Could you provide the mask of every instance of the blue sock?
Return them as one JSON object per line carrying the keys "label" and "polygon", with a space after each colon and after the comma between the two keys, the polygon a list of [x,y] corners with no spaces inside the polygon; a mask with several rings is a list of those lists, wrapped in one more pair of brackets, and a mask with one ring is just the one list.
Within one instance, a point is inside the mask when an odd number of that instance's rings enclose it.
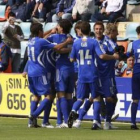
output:
{"label": "blue sock", "polygon": [[45,98],[46,99],[42,100],[39,106],[31,115],[36,118],[40,115],[45,108],[49,109],[48,108],[49,105],[50,107],[51,101]]}
{"label": "blue sock", "polygon": [[112,103],[112,110],[111,113],[112,111],[111,116],[112,118],[112,114],[113,115],[115,111],[116,103]]}
{"label": "blue sock", "polygon": [[64,122],[67,123],[68,117],[68,105],[67,101],[65,97],[61,97],[60,99],[59,97],[61,111],[63,115],[64,119]]}
{"label": "blue sock", "polygon": [[67,99],[68,105],[68,113],[69,115],[72,109],[73,103],[73,99]]}
{"label": "blue sock", "polygon": [[136,123],[136,116],[137,112],[138,104],[133,102],[131,105],[131,123],[135,125]]}
{"label": "blue sock", "polygon": [[86,100],[86,101],[83,108],[80,113],[79,116],[78,120],[82,120],[84,116],[87,112],[91,106],[92,104],[93,103],[88,100]]}
{"label": "blue sock", "polygon": [[62,111],[61,113],[60,102],[61,101],[57,100],[57,105],[56,103],[57,109],[57,124],[62,124],[63,116]]}
{"label": "blue sock", "polygon": [[52,106],[52,102],[53,103],[51,100],[49,105],[48,103],[48,107],[46,107],[44,111],[43,122],[42,123],[44,124],[49,123],[49,118]]}
{"label": "blue sock", "polygon": [[113,104],[112,106],[113,103],[106,101],[106,122],[111,122],[112,112],[112,108]]}
{"label": "blue sock", "polygon": [[95,120],[99,122],[100,123],[101,123],[100,116],[100,105],[101,107],[100,101],[94,101],[93,104],[94,115],[94,119],[92,120]]}
{"label": "blue sock", "polygon": [[31,114],[37,109],[38,101],[31,101],[31,107],[30,105],[31,113]]}
{"label": "blue sock", "polygon": [[77,112],[82,105],[83,103],[83,101],[79,100],[77,100],[74,104],[72,108],[72,110],[76,111]]}

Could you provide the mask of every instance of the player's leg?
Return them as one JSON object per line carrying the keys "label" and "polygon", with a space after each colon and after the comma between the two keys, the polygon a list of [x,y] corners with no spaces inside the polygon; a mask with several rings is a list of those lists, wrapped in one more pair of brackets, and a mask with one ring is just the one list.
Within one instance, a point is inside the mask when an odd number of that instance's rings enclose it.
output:
{"label": "player's leg", "polygon": [[81,123],[81,122],[83,119],[83,118],[91,106],[93,102],[93,100],[91,96],[90,98],[86,100],[84,106],[80,112],[79,115],[78,119],[73,123],[73,127],[78,128],[80,127]]}
{"label": "player's leg", "polygon": [[68,111],[69,115],[72,109],[73,103],[74,102],[72,97],[72,93],[74,92],[75,81],[73,77],[75,73],[74,74],[74,70],[68,70],[70,71],[66,71],[68,72],[64,74],[68,76],[67,77],[65,80],[66,88],[66,92],[65,90],[66,94],[66,98],[68,103]]}
{"label": "player's leg", "polygon": [[36,127],[37,125],[37,120],[32,118],[31,119],[31,114],[36,110],[41,97],[39,96],[38,95],[36,91],[34,85],[34,81],[35,83],[36,77],[35,79],[31,77],[28,77],[29,85],[29,89],[30,91],[33,95],[30,107],[30,112],[28,124],[28,127]]}
{"label": "player's leg", "polygon": [[54,100],[56,95],[55,86],[54,81],[55,83],[54,76],[55,71],[52,75],[51,73],[50,81],[51,85],[51,93],[50,91],[51,95],[50,93],[51,101],[51,103],[49,107],[47,108],[45,108],[44,113],[42,125],[42,127],[50,128],[54,128],[55,127],[51,125],[49,121],[49,118],[52,106]]}
{"label": "player's leg", "polygon": [[49,118],[52,106],[53,100],[54,102],[55,95],[50,94],[52,95],[50,95],[51,99],[51,101],[50,99],[51,103],[50,106],[46,107],[44,111],[43,122],[42,123],[42,127],[49,128],[54,128],[53,124],[52,126],[50,122],[49,123]]}
{"label": "player's leg", "polygon": [[41,96],[41,95],[45,95],[45,98],[41,101],[39,106],[38,106],[34,112],[33,111],[31,115],[33,118],[37,118],[41,113],[41,112],[45,110],[46,107],[48,109],[49,108],[51,104],[50,89],[50,85],[47,81],[47,76],[43,75],[44,76],[37,77],[33,79],[34,81],[34,86],[35,90],[37,93],[37,94]]}
{"label": "player's leg", "polygon": [[106,99],[106,115],[105,120],[106,120],[104,125],[104,129],[111,129],[112,125],[111,124],[111,119],[115,109],[116,103],[116,101],[114,97],[116,97],[117,92],[116,85],[113,78],[105,78],[107,79],[102,78],[101,81],[102,85],[102,89],[104,93],[104,95]]}
{"label": "player's leg", "polygon": [[96,86],[97,82],[96,80],[97,80],[96,78],[95,82],[89,84],[90,92],[91,92],[91,96],[93,99],[93,107],[94,113],[93,120],[93,124],[91,129],[94,130],[101,129],[100,113],[100,105],[101,107],[100,100],[100,96],[98,92],[97,91],[97,84]]}
{"label": "player's leg", "polygon": [[136,117],[138,106],[139,101],[140,97],[140,93],[139,95],[140,89],[140,85],[139,87],[140,79],[140,74],[134,74],[132,78],[132,101],[133,99],[131,106],[131,129],[132,129],[134,130],[139,129],[136,124]]}
{"label": "player's leg", "polygon": [[77,100],[73,105],[72,110],[69,116],[68,123],[69,128],[71,128],[73,124],[73,123],[78,117],[78,116],[77,112],[83,103],[84,101],[84,99],[86,95],[85,96],[86,92],[86,90],[87,86],[86,88],[87,85],[83,83],[78,82],[77,89]]}
{"label": "player's leg", "polygon": [[[57,102],[58,107],[57,105],[57,111],[58,115],[57,118],[57,122],[60,122],[63,116],[64,118],[64,123],[67,123],[68,117],[68,104],[66,99],[65,94],[66,87],[65,80],[67,77],[65,75],[65,71],[61,71],[57,70],[58,71],[56,77],[56,88],[58,101]],[[62,117],[61,115],[62,113]]]}

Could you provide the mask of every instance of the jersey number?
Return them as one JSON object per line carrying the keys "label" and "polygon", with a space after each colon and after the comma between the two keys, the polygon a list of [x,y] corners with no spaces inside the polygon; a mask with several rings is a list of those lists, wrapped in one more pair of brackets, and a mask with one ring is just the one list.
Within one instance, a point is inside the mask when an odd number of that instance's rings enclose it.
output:
{"label": "jersey number", "polygon": [[35,54],[34,47],[31,47],[29,51],[31,54],[30,55],[30,59],[33,61],[35,61]]}
{"label": "jersey number", "polygon": [[88,60],[87,63],[89,66],[91,64],[91,60],[89,59],[92,59],[92,55],[89,54],[89,51],[91,50],[86,50],[85,55],[84,57],[84,50],[79,50],[80,58],[80,65],[84,65],[85,64],[85,60]]}

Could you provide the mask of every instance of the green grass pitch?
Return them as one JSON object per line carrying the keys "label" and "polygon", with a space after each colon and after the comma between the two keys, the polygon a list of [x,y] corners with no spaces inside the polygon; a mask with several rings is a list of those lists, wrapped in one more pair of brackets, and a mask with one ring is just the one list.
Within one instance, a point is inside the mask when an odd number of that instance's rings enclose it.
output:
{"label": "green grass pitch", "polygon": [[[86,122],[84,121],[80,129],[62,129],[54,128],[56,129],[38,128],[27,128],[27,125],[28,119],[24,119],[0,117],[0,140],[140,140],[140,130],[130,130],[130,124],[118,123],[114,123],[116,124],[114,125],[119,127],[119,129],[113,130],[94,130],[94,131],[90,129],[92,124],[92,122],[90,121]],[[50,120],[50,121],[54,126],[56,122],[56,120]],[[38,123],[39,124],[41,124],[42,119],[41,121],[39,118]]]}

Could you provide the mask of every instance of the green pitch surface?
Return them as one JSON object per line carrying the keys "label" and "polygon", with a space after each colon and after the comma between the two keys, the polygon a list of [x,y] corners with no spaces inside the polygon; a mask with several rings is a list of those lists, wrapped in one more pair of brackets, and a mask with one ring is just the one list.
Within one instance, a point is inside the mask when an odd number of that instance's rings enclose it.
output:
{"label": "green pitch surface", "polygon": [[[8,118],[6,118],[0,117],[0,140],[140,140],[140,130],[130,130],[130,125],[121,123],[117,124],[114,125],[119,127],[119,129],[113,130],[90,130],[92,123],[93,122],[83,122],[81,128],[79,129],[63,129],[65,128],[61,129],[55,128],[56,129],[38,128],[27,128],[27,125],[28,119]],[[54,126],[56,121],[56,120],[51,120],[51,122]],[[41,124],[41,120],[40,121],[39,119],[38,124]]]}

